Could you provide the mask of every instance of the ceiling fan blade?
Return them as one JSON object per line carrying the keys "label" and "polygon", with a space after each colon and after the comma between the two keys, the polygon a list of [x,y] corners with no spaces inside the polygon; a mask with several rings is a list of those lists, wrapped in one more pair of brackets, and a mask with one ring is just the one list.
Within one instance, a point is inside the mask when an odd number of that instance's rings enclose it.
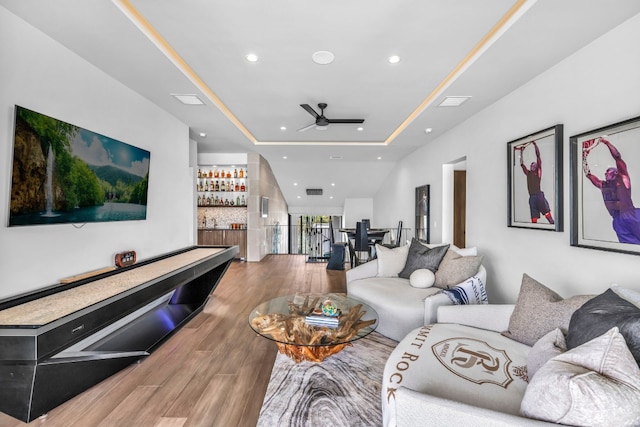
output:
{"label": "ceiling fan blade", "polygon": [[300,106],[304,109],[316,119],[320,117],[320,115],[308,104],[300,104]]}
{"label": "ceiling fan blade", "polygon": [[311,128],[316,126],[315,122],[297,130],[299,132],[303,132]]}
{"label": "ceiling fan blade", "polygon": [[328,119],[328,121],[330,124],[339,123],[347,123],[345,124],[353,123],[351,124],[359,123],[363,123],[364,121],[364,119]]}

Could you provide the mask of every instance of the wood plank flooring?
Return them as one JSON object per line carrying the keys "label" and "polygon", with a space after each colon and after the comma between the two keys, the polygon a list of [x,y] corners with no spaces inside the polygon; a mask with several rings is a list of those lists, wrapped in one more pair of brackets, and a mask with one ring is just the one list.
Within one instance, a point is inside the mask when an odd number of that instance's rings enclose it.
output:
{"label": "wood plank flooring", "polygon": [[262,301],[297,292],[346,292],[345,271],[326,270],[326,263],[307,263],[304,255],[269,255],[260,263],[233,262],[202,312],[146,359],[123,370],[51,411],[47,415],[26,424],[0,412],[0,427],[38,426],[57,427],[180,427],[255,426],[277,352],[275,343],[254,333],[248,325],[248,317],[252,309]]}

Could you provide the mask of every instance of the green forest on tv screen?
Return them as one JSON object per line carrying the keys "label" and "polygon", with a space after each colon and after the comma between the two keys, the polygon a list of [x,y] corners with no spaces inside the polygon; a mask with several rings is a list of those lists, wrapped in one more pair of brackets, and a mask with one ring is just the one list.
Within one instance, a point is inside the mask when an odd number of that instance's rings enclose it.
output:
{"label": "green forest on tv screen", "polygon": [[150,153],[144,150],[22,107],[16,106],[10,213],[10,225],[18,225],[136,220],[146,219],[146,214]]}

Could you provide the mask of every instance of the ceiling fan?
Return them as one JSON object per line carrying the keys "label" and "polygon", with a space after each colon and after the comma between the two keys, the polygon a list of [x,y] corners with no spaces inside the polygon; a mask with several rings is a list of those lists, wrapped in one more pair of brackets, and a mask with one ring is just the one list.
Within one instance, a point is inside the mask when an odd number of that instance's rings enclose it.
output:
{"label": "ceiling fan", "polygon": [[315,118],[315,122],[298,130],[300,132],[305,131],[313,127],[324,127],[330,124],[340,123],[347,124],[356,124],[363,123],[365,119],[329,119],[324,116],[324,110],[328,105],[325,103],[319,103],[317,107],[321,110],[319,115],[310,105],[306,104],[301,104],[299,105]]}

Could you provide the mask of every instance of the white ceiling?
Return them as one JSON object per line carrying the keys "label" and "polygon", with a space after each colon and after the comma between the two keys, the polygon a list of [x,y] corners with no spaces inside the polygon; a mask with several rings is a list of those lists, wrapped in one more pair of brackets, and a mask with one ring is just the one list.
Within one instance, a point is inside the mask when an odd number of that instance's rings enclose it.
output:
{"label": "white ceiling", "polygon": [[[639,0],[378,0],[326,0],[318,3],[305,0],[112,0],[0,0],[3,6],[187,124],[200,153],[259,152],[269,161],[290,207],[342,207],[345,198],[372,198],[396,161],[423,146],[640,11]],[[314,120],[299,104],[308,103],[316,109],[320,101],[328,104],[325,114],[329,119],[364,118],[363,131],[353,124],[332,124],[325,130],[296,131]],[[175,93],[199,95],[206,105],[186,107],[171,96]],[[336,59],[329,65],[316,65],[310,57],[318,50],[332,51]],[[436,106],[447,96],[472,96],[469,101],[457,108]],[[324,196],[305,196],[305,188],[324,188]],[[259,62],[251,63],[244,58],[249,52],[259,55]],[[392,65],[386,60],[391,55],[399,55],[402,61]]]}

